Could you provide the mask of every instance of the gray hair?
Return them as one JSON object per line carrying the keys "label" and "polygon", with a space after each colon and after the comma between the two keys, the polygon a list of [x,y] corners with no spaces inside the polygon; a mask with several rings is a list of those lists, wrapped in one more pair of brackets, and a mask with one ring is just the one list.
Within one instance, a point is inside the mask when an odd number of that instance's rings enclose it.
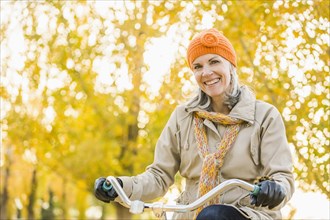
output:
{"label": "gray hair", "polygon": [[[238,103],[241,93],[241,88],[236,70],[236,69],[230,62],[231,83],[230,81],[231,85],[230,92],[226,92],[225,97],[226,95],[226,99],[224,103],[227,105],[230,110]],[[190,100],[187,104],[187,108],[190,109],[194,108],[198,106],[204,110],[210,111],[212,107],[211,104],[211,97],[209,96],[205,93],[199,88],[198,89],[197,95]]]}

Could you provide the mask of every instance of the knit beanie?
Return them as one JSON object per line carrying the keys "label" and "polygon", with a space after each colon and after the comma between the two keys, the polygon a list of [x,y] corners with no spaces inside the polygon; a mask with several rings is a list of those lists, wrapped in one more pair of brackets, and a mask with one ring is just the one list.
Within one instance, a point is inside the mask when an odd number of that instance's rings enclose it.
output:
{"label": "knit beanie", "polygon": [[232,45],[228,39],[221,33],[217,29],[212,28],[212,29],[202,31],[202,32],[196,35],[190,43],[187,50],[187,60],[190,68],[192,69],[192,64],[194,60],[200,56],[207,54],[216,54],[221,56],[227,60],[231,63],[236,67],[236,54],[234,49]]}

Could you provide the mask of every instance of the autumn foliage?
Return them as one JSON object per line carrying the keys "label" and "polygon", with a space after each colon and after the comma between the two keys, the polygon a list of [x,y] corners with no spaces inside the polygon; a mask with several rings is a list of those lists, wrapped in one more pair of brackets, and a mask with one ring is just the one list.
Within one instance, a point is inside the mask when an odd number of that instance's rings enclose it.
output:
{"label": "autumn foliage", "polygon": [[1,1],[1,203],[1,219],[29,218],[58,219],[76,218],[80,219],[113,217],[124,218],[132,217],[119,206],[105,205],[95,199],[92,193],[94,180],[99,176],[118,175],[135,175],[143,171],[153,160],[153,150],[159,134],[176,105],[187,100],[197,87],[185,60],[186,46],[196,30],[215,27],[225,33],[234,45],[238,56],[238,71],[241,81],[253,88],[258,98],[274,104],[281,112],[287,126],[287,135],[294,157],[297,186],[306,191],[319,191],[329,196],[329,85],[330,81],[329,74],[329,1],[301,1]]}

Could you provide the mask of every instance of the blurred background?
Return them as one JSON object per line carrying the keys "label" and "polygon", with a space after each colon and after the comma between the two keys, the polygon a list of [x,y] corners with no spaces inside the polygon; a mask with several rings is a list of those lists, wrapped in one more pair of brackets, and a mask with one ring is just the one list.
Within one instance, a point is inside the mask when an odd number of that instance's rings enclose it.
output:
{"label": "blurred background", "polygon": [[[101,203],[92,195],[94,180],[100,176],[137,175],[153,160],[153,152],[156,141],[175,106],[187,100],[197,88],[192,74],[185,62],[186,48],[195,31],[213,27],[222,31],[232,42],[238,55],[238,71],[241,82],[253,88],[258,98],[273,104],[281,111],[287,130],[287,135],[294,158],[294,170],[297,191],[291,201],[283,210],[284,219],[329,219],[329,108],[330,100],[329,89],[330,41],[329,0],[299,1],[118,1],[1,1],[1,87],[1,219],[155,219],[152,213],[131,216],[121,205]],[[161,201],[173,202],[184,186],[184,182],[178,174],[175,184]]]}

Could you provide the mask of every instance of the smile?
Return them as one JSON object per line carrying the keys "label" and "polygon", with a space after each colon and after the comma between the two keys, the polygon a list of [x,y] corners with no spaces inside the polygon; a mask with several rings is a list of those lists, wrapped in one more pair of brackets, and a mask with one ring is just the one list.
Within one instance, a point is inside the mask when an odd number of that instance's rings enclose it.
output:
{"label": "smile", "polygon": [[218,83],[220,80],[220,78],[218,78],[208,81],[204,82],[205,85],[212,85]]}

